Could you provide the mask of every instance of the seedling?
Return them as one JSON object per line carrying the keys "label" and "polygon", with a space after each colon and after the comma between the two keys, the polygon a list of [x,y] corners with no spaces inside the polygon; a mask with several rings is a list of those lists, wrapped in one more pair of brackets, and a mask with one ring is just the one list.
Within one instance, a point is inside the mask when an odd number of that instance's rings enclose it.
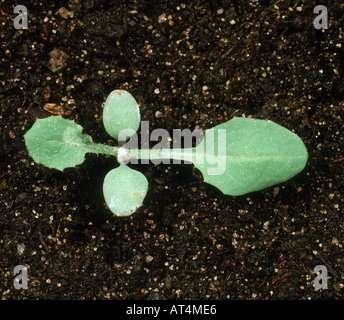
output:
{"label": "seedling", "polygon": [[129,92],[122,90],[115,90],[107,98],[103,112],[103,121],[105,129],[120,144],[116,147],[94,143],[90,136],[82,133],[83,128],[73,121],[65,119],[59,116],[53,116],[43,119],[37,119],[33,126],[24,136],[27,149],[29,153],[36,162],[62,171],[66,168],[76,166],[84,161],[86,152],[116,156],[120,165],[109,172],[104,179],[103,190],[105,201],[110,210],[117,216],[128,216],[135,212],[142,204],[148,190],[148,181],[142,173],[131,168],[127,164],[144,158],[153,161],[164,159],[185,160],[193,163],[202,173],[204,181],[216,187],[225,194],[237,196],[260,190],[285,181],[302,171],[306,164],[308,156],[305,146],[299,137],[287,129],[271,121],[248,118],[235,118],[205,131],[203,139],[196,147],[165,149],[158,148],[148,149],[134,149],[129,147],[131,139],[125,144],[128,139],[136,134],[140,124],[140,114],[138,104]]}

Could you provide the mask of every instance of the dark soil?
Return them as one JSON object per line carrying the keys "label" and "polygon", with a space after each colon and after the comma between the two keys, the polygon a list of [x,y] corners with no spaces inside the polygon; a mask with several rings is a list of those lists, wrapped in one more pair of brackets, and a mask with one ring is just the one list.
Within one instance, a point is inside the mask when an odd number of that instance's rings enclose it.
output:
{"label": "dark soil", "polygon": [[[13,3],[5,0],[1,2],[0,119],[0,209],[0,294],[2,299],[333,299],[342,299],[344,291],[344,209],[344,133],[344,102],[343,4],[340,0],[328,2],[329,29],[317,31],[313,25],[315,4],[308,1],[185,1],[110,1],[100,0],[30,1],[28,29],[18,30],[13,27]],[[237,116],[269,119],[297,133],[304,140],[309,152],[309,161],[304,171],[286,183],[242,197],[224,196],[215,188],[202,182],[199,172],[190,165],[136,165],[149,181],[149,192],[142,207],[132,216],[125,218],[113,217],[105,205],[102,193],[102,181],[107,172],[118,164],[113,157],[88,155],[82,165],[61,172],[35,164],[27,152],[23,137],[37,118],[49,117],[54,110],[69,119],[75,119],[96,142],[115,144],[105,132],[101,118],[104,99],[114,89],[126,89],[138,100],[143,120],[150,120],[150,129],[165,128],[171,132],[175,128],[206,129]],[[329,273],[328,288],[317,291],[313,288],[314,267],[325,264]],[[28,266],[28,290],[15,290],[13,268],[19,264]],[[62,6],[72,12],[63,13]],[[57,105],[52,110],[47,103]]]}

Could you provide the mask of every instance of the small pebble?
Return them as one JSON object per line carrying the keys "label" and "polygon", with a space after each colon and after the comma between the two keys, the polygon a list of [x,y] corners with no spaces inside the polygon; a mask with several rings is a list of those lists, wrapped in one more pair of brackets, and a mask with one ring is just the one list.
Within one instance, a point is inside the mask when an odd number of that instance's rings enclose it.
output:
{"label": "small pebble", "polygon": [[158,23],[162,23],[166,21],[167,20],[166,15],[166,13],[164,13],[159,16],[158,17]]}
{"label": "small pebble", "polygon": [[162,113],[161,111],[156,111],[155,114],[156,119],[157,118],[161,118],[163,114]]}
{"label": "small pebble", "polygon": [[148,263],[150,263],[154,258],[151,256],[149,255],[145,257],[145,261]]}

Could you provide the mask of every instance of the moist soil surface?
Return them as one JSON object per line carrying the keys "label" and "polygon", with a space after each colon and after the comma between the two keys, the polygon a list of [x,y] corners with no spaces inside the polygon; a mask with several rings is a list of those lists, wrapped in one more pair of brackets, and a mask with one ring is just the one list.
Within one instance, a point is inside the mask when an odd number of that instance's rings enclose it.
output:
{"label": "moist soil surface", "polygon": [[[28,4],[28,27],[14,28],[14,4],[3,0],[1,4],[0,117],[0,295],[5,300],[38,299],[241,299],[342,299],[344,283],[344,181],[343,177],[344,157],[343,111],[344,103],[343,2],[328,2],[328,29],[316,29],[313,23],[316,16],[313,3],[306,1],[191,1],[105,1],[100,0],[32,1]],[[143,120],[149,121],[150,129],[163,128],[172,134],[174,129],[207,129],[236,117],[249,117],[272,120],[299,135],[308,149],[309,159],[305,169],[293,179],[277,186],[243,196],[225,196],[217,189],[203,182],[201,174],[193,165],[144,164],[130,165],[144,174],[149,182],[149,191],[140,210],[128,217],[115,217],[106,207],[102,192],[102,182],[108,171],[119,165],[114,157],[87,154],[83,164],[60,171],[36,164],[27,152],[23,136],[31,127],[36,119],[58,114],[81,125],[96,143],[117,144],[105,131],[102,122],[102,109],[107,95],[114,89],[126,89],[137,99]],[[18,265],[28,266],[28,289],[14,289],[14,268]],[[315,279],[314,268],[323,264],[328,270],[328,289],[315,290],[313,284]]]}

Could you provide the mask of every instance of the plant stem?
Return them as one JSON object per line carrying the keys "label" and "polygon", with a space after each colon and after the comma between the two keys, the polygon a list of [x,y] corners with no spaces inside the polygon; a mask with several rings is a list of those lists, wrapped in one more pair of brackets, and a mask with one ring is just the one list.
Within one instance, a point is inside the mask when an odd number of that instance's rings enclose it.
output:
{"label": "plant stem", "polygon": [[89,144],[87,144],[87,150],[88,148],[89,152],[96,153],[106,154],[110,155],[117,156],[118,152],[118,147],[110,146],[101,144],[91,143]]}
{"label": "plant stem", "polygon": [[129,159],[142,159],[157,160],[166,159],[183,160],[193,162],[195,154],[194,148],[176,149],[178,148],[172,149],[165,148],[167,149],[128,149],[128,155]]}

